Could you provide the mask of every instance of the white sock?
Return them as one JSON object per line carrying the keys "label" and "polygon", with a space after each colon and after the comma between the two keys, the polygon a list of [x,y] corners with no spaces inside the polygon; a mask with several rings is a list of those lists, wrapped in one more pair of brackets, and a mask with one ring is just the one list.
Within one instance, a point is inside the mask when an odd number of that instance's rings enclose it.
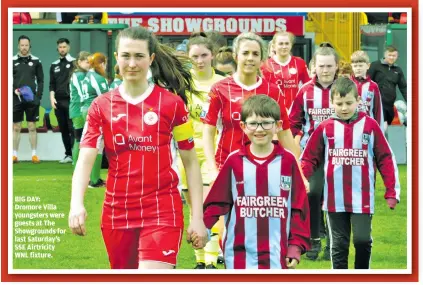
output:
{"label": "white sock", "polygon": [[13,156],[16,156],[17,158],[17,150],[13,150]]}
{"label": "white sock", "polygon": [[36,150],[32,150],[32,156],[36,155]]}

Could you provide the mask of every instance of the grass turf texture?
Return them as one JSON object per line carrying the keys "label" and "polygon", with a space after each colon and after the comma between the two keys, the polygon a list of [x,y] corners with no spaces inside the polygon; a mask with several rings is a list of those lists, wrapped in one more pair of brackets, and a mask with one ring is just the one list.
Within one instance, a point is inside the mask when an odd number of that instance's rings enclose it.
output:
{"label": "grass turf texture", "polygon": [[[61,241],[55,244],[55,251],[42,250],[38,252],[51,252],[53,257],[44,259],[36,258],[16,258],[15,254],[23,251],[14,249],[19,244],[28,244],[13,241],[13,269],[109,269],[109,262],[100,229],[100,218],[105,188],[88,189],[85,198],[85,206],[88,213],[88,218],[86,223],[87,235],[83,237],[73,235],[68,228],[68,217],[71,188],[71,178],[72,168],[71,164],[62,165],[55,162],[43,162],[37,165],[31,163],[21,162],[13,166],[13,197],[20,196],[35,196],[40,197],[40,203],[12,203],[14,208],[16,204],[24,205],[47,204],[54,204],[58,209],[49,211],[25,211],[21,210],[12,212],[27,213],[31,212],[52,213],[64,213],[64,218],[52,219],[56,223],[53,228],[60,228],[66,230],[65,234],[59,236]],[[371,262],[371,269],[406,269],[407,263],[407,190],[406,166],[400,165],[399,173],[402,192],[401,197],[401,202],[394,211],[389,209],[383,197],[384,193],[383,183],[380,176],[377,177],[375,214],[373,218],[372,227],[373,244]],[[177,269],[193,269],[196,263],[194,253],[191,247],[185,240],[185,235],[178,257]],[[298,269],[331,269],[331,263],[322,259],[323,251],[316,261],[310,261],[303,255]],[[350,244],[349,267],[354,268],[354,246]],[[40,228],[52,228],[45,225],[37,227],[31,226],[21,226],[20,229]],[[185,205],[184,210],[186,228],[189,209]],[[13,221],[30,221],[30,219],[17,219],[13,215]],[[106,171],[102,169],[102,177],[106,178]],[[21,237],[25,235],[14,235],[14,237]],[[224,268],[221,264],[217,268]],[[36,221],[41,219],[32,219]]]}

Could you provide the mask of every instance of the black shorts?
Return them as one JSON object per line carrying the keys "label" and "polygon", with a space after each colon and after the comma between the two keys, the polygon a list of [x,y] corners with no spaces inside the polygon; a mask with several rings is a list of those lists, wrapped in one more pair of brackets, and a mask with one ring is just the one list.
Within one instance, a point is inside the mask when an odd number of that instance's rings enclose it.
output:
{"label": "black shorts", "polygon": [[27,122],[35,122],[39,120],[39,115],[40,101],[38,98],[34,98],[34,101],[30,102],[20,101],[17,95],[13,93],[13,123],[15,123],[22,122],[24,118],[24,111],[25,113]]}
{"label": "black shorts", "polygon": [[392,107],[387,107],[383,106],[383,109],[384,121],[388,123],[388,125],[392,125],[391,124],[395,116],[393,105]]}

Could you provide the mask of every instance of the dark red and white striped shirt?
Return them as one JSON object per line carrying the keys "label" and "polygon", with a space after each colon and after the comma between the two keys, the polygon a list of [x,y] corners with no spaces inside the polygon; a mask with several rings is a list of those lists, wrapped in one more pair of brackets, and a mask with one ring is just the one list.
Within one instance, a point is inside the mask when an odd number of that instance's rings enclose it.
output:
{"label": "dark red and white striped shirt", "polygon": [[330,91],[331,85],[324,89],[317,81],[317,76],[301,87],[289,111],[289,119],[292,133],[294,137],[298,135],[301,135],[300,145],[303,150],[310,136],[320,123],[330,117],[334,113],[334,109],[330,105]]}
{"label": "dark red and white striped shirt", "polygon": [[310,246],[309,209],[307,196],[297,163],[293,154],[280,147],[278,142],[274,142],[275,151],[273,155],[263,163],[257,162],[248,152],[245,147],[232,153],[228,158],[218,175],[204,203],[204,221],[207,228],[211,228],[217,221],[224,214],[225,230],[223,238],[223,248],[226,268],[233,269],[275,269],[286,268],[286,257],[292,257],[290,251],[295,250],[304,253]]}
{"label": "dark red and white striped shirt", "polygon": [[146,92],[138,98],[134,99],[121,95],[119,87],[95,99],[90,107],[80,148],[96,148],[98,142],[103,136],[109,162],[109,169],[101,224],[103,228],[119,229],[136,228],[159,225],[183,227],[182,203],[178,188],[178,181],[177,168],[175,163],[176,145],[181,149],[188,150],[194,147],[192,136],[192,126],[188,118],[188,111],[180,97],[156,85],[150,85]]}
{"label": "dark red and white striped shirt", "polygon": [[238,149],[248,141],[248,137],[245,135],[240,126],[242,103],[251,96],[258,94],[262,94],[267,95],[275,100],[279,104],[281,111],[282,129],[285,130],[289,129],[289,121],[286,108],[285,109],[283,92],[279,89],[277,85],[271,83],[266,80],[259,77],[257,83],[251,86],[246,86],[239,82],[233,76],[224,79],[213,85],[209,94],[210,102],[206,116],[201,120],[205,123],[216,127],[219,133],[217,141],[218,145],[215,157],[217,168],[220,169],[230,153]]}
{"label": "dark red and white striped shirt", "polygon": [[290,56],[290,59],[287,63],[283,64],[273,58],[275,57],[270,58],[262,65],[261,70],[263,77],[272,83],[279,85],[285,96],[285,104],[286,108],[290,108],[295,98],[300,87],[304,84],[310,80],[308,72],[307,65],[303,59],[299,57],[294,56]]}
{"label": "dark red and white striped shirt", "polygon": [[308,180],[318,166],[323,163],[325,174],[324,197],[323,210],[331,212],[344,212],[373,214],[375,205],[375,189],[376,167],[380,172],[386,188],[385,198],[391,198],[400,199],[400,187],[397,166],[394,155],[378,123],[363,112],[359,112],[357,119],[349,123],[335,118],[331,118],[321,123],[311,136],[301,157],[302,170]]}
{"label": "dark red and white striped shirt", "polygon": [[358,90],[358,93],[361,99],[359,106],[359,110],[365,112],[369,116],[377,121],[379,125],[383,128],[384,124],[383,110],[381,97],[379,89],[377,83],[371,80],[370,76],[368,76],[364,79],[360,80],[352,76],[351,79],[356,85]]}

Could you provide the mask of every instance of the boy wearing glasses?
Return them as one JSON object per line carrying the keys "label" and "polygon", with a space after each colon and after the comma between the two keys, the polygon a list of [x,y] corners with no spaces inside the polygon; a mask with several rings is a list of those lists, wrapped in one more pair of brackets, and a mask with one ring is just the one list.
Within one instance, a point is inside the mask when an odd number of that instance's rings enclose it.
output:
{"label": "boy wearing glasses", "polygon": [[219,173],[204,203],[204,223],[210,229],[222,214],[225,220],[225,230],[223,238],[223,248],[226,269],[294,269],[300,260],[300,256],[310,247],[310,234],[308,200],[305,187],[294,155],[280,146],[278,142],[272,140],[277,131],[282,125],[280,107],[276,101],[265,95],[255,95],[246,100],[242,106],[240,127],[250,140],[245,145],[230,154]]}

